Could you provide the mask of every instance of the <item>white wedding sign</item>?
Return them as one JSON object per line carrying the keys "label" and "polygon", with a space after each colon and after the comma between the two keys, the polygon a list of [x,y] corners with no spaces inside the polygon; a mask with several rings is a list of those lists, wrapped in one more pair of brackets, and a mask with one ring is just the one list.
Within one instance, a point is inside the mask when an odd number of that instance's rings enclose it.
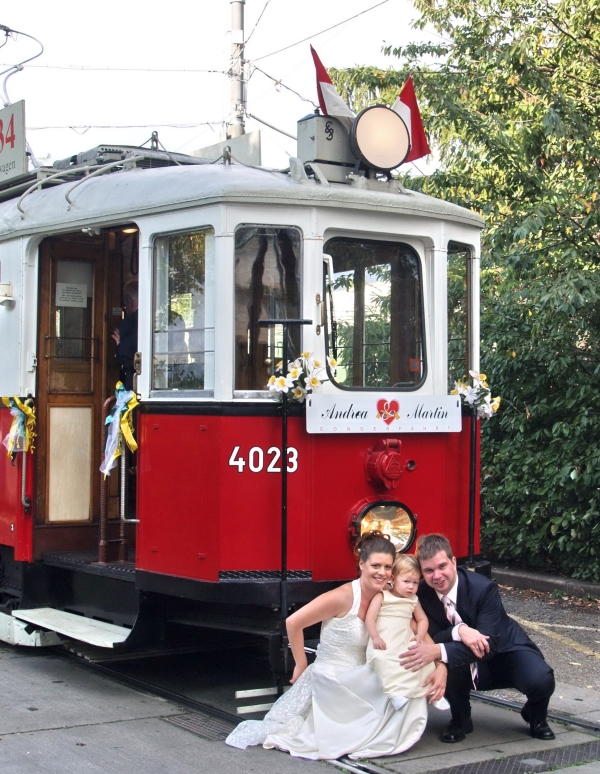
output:
{"label": "white wedding sign", "polygon": [[307,433],[412,433],[461,432],[461,406],[459,397],[451,395],[436,396],[404,393],[352,393],[343,391],[335,394],[326,394],[314,393],[307,398],[306,418],[307,422]]}

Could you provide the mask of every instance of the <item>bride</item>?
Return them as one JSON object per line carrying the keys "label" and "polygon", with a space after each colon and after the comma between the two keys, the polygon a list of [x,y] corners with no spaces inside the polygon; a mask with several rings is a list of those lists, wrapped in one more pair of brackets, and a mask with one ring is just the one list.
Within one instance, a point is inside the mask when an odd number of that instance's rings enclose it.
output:
{"label": "bride", "polygon": [[[444,696],[447,668],[441,663],[423,687],[424,697],[411,699],[397,712],[385,696],[376,675],[365,662],[368,637],[364,621],[370,601],[389,581],[396,550],[388,538],[378,532],[364,534],[358,543],[360,577],[318,597],[290,616],[286,622],[289,641],[295,662],[292,679],[293,687],[279,699],[262,721],[244,721],[226,739],[229,745],[241,748],[262,743],[265,748],[278,748],[298,757],[313,759],[334,759],[344,755],[361,758],[393,755],[405,751],[419,740],[425,728],[427,716],[427,701],[436,701]],[[320,643],[315,663],[309,667],[304,649],[304,628],[322,622]]]}

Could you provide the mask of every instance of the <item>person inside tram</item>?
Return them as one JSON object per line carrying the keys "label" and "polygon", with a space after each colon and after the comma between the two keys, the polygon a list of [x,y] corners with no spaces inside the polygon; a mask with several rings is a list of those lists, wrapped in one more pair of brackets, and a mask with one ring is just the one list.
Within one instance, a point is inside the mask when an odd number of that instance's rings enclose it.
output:
{"label": "person inside tram", "polygon": [[117,345],[116,354],[116,359],[120,367],[122,381],[126,390],[133,390],[134,358],[137,351],[138,327],[138,281],[132,280],[125,284],[123,291],[123,301],[126,315],[117,327],[113,329],[111,336]]}
{"label": "person inside tram", "polygon": [[417,592],[420,603],[429,620],[429,634],[434,643],[416,643],[400,655],[401,663],[408,669],[416,670],[439,659],[449,667],[445,696],[450,704],[452,718],[442,734],[442,742],[461,742],[473,729],[469,692],[474,688],[485,691],[504,688],[515,688],[527,696],[527,700],[521,711],[521,716],[529,726],[531,737],[550,741],[556,737],[547,722],[548,705],[555,688],[554,674],[539,649],[520,626],[506,614],[496,584],[485,576],[457,566],[450,543],[444,535],[430,534],[419,537],[416,550],[423,578]]}

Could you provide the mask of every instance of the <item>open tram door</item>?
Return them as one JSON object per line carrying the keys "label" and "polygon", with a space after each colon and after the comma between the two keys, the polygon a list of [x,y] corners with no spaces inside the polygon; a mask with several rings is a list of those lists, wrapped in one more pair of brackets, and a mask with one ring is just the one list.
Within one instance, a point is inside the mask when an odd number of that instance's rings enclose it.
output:
{"label": "open tram door", "polygon": [[[34,494],[34,558],[62,563],[69,559],[87,563],[98,562],[99,525],[101,501],[101,475],[99,470],[104,442],[103,404],[113,395],[120,375],[115,356],[116,345],[110,333],[121,323],[123,312],[123,287],[137,278],[138,233],[136,228],[125,226],[113,229],[91,229],[45,239],[40,246],[39,303],[38,307],[37,442]],[[125,553],[112,551],[109,560],[134,561],[135,530],[131,524],[119,530],[119,483],[114,472],[108,481],[108,541],[127,545]],[[126,488],[130,517],[135,506],[133,479]],[[128,466],[134,471],[134,460]]]}

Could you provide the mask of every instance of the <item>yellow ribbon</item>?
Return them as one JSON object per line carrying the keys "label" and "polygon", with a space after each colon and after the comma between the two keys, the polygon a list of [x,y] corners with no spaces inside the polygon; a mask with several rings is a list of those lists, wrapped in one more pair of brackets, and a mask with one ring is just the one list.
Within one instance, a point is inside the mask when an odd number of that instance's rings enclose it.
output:
{"label": "yellow ribbon", "polygon": [[119,381],[116,386],[116,393],[117,403],[106,420],[106,425],[115,424],[115,431],[108,433],[105,448],[105,458],[100,468],[105,477],[109,475],[117,460],[121,455],[121,439],[124,440],[131,452],[135,452],[138,447],[133,434],[133,411],[138,404],[136,395],[132,392],[128,402],[119,404],[119,400],[126,392],[123,384]]}
{"label": "yellow ribbon", "polygon": [[[16,396],[12,398],[2,397],[2,402],[4,406],[10,409],[15,407],[21,411],[25,420],[24,433],[24,452],[30,451],[33,455],[34,450],[35,426],[36,422],[35,407],[30,399],[23,402]],[[15,444],[21,435],[19,427],[23,421],[21,417],[14,415],[9,433],[8,456],[12,457],[15,452],[20,450],[15,449]]]}
{"label": "yellow ribbon", "polygon": [[134,438],[133,431],[133,411],[138,404],[137,398],[135,392],[127,403],[127,409],[122,413],[120,421],[120,430],[130,451],[135,452],[138,447],[137,443]]}

